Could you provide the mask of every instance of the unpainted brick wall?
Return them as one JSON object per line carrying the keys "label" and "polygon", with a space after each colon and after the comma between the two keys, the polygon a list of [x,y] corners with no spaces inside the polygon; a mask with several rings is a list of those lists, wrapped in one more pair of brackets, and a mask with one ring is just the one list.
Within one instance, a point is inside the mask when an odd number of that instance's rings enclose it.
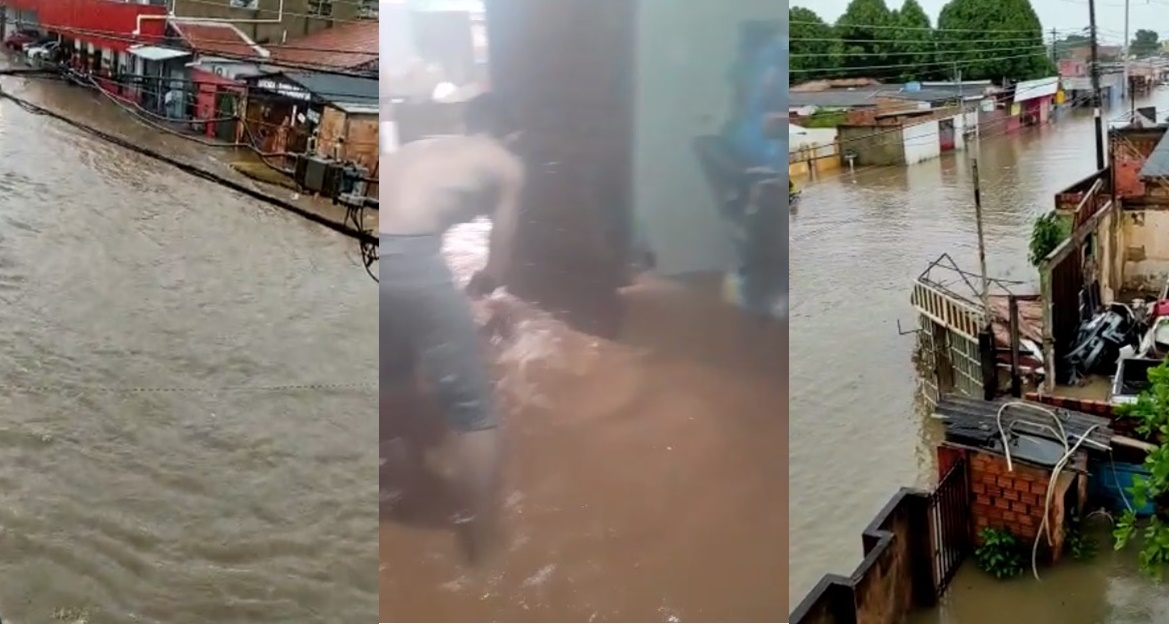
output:
{"label": "unpainted brick wall", "polygon": [[1025,541],[1033,540],[1038,533],[1044,511],[1044,501],[1051,472],[1014,462],[1013,471],[1009,471],[1004,457],[989,453],[971,452],[969,456],[972,504],[976,542],[983,529],[989,527],[1005,529]]}

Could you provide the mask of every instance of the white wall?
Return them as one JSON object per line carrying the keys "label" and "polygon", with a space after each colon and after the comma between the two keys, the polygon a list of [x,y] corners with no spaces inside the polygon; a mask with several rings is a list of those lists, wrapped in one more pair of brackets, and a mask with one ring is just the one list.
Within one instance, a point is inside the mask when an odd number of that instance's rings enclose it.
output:
{"label": "white wall", "polygon": [[903,138],[906,164],[911,165],[940,156],[940,148],[939,125],[937,120],[932,120],[903,128]]}
{"label": "white wall", "polygon": [[634,210],[657,257],[658,270],[668,274],[727,269],[733,258],[727,227],[718,219],[712,194],[695,157],[692,142],[699,135],[716,133],[729,115],[731,100],[729,70],[737,55],[739,24],[749,19],[786,21],[786,3],[757,0],[715,0],[679,2],[675,0],[641,0],[638,12],[639,27],[637,72],[638,80],[634,166]]}

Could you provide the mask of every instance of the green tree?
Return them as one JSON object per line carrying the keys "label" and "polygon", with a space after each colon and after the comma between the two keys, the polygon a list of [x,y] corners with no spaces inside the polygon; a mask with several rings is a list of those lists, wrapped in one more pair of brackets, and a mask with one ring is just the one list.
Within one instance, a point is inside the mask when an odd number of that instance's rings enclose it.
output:
{"label": "green tree", "polygon": [[892,14],[883,0],[851,0],[844,13],[837,21],[835,27],[837,35],[840,39],[842,52],[841,64],[843,68],[840,74],[851,77],[871,77],[878,78],[895,76],[898,71],[884,66],[896,64],[895,57],[890,55],[894,47],[890,41],[894,38],[894,34],[888,27],[895,26]]}
{"label": "green tree", "polygon": [[790,83],[795,84],[825,77],[829,77],[840,64],[840,43],[833,27],[828,24],[813,11],[803,7],[793,7],[789,9],[790,33]]}
{"label": "green tree", "polygon": [[942,9],[937,24],[938,60],[951,63],[953,69],[961,69],[964,79],[1025,80],[1048,76],[1056,73],[1044,40],[1041,23],[1029,0],[951,0]]}
{"label": "green tree", "polygon": [[934,36],[929,18],[917,0],[905,0],[900,9],[895,12],[895,23],[899,28],[894,31],[896,42],[892,43],[893,53],[890,58],[891,64],[907,66],[899,70],[898,77],[903,81],[926,79],[940,75],[934,56],[935,45]]}
{"label": "green tree", "polygon": [[1130,44],[1129,51],[1132,56],[1139,57],[1144,57],[1153,56],[1159,54],[1161,50],[1161,45],[1159,41],[1159,36],[1157,32],[1145,29],[1138,29],[1133,39]]}

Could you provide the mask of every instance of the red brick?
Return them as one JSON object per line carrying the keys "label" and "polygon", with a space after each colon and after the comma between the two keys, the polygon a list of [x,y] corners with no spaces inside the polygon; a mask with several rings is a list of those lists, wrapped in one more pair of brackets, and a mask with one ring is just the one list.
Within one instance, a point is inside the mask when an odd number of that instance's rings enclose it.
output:
{"label": "red brick", "polygon": [[1002,497],[1009,501],[1019,501],[1019,493],[1011,488],[1010,490],[1004,490]]}
{"label": "red brick", "polygon": [[972,486],[972,491],[976,494],[983,494],[986,492],[986,488],[985,484],[981,483],[973,483]]}
{"label": "red brick", "polygon": [[989,519],[997,521],[1001,521],[1004,512],[1005,511],[999,508],[995,507],[989,509],[986,514]]}
{"label": "red brick", "polygon": [[1020,493],[1020,501],[1028,505],[1034,505],[1038,504],[1038,497],[1032,494],[1028,493]]}
{"label": "red brick", "polygon": [[998,499],[993,502],[996,508],[1005,510],[1010,509],[1010,502],[1003,499]]}
{"label": "red brick", "polygon": [[1004,490],[996,485],[987,485],[985,489],[986,489],[986,493],[991,499],[1003,496]]}
{"label": "red brick", "polygon": [[1031,492],[1041,497],[1045,496],[1047,489],[1047,483],[1038,481],[1031,484],[1030,489]]}
{"label": "red brick", "polygon": [[1014,487],[1014,480],[1009,477],[1004,476],[1000,476],[997,480],[997,484],[1001,487],[1005,489],[1009,489]]}
{"label": "red brick", "polygon": [[1016,517],[1016,513],[1009,511],[1003,512],[1003,519],[1006,521],[1011,522],[1015,521]]}
{"label": "red brick", "polygon": [[1010,507],[1014,511],[1025,514],[1029,513],[1030,509],[1026,504],[1018,502],[1013,502]]}
{"label": "red brick", "polygon": [[986,496],[978,495],[975,500],[976,504],[988,507],[992,505],[991,499]]}
{"label": "red brick", "polygon": [[1026,527],[1030,527],[1036,525],[1037,523],[1032,517],[1025,515],[1019,515],[1016,520],[1022,525]]}
{"label": "red brick", "polygon": [[1025,471],[1019,471],[1015,476],[1016,479],[1028,482],[1034,481],[1036,479],[1032,473]]}

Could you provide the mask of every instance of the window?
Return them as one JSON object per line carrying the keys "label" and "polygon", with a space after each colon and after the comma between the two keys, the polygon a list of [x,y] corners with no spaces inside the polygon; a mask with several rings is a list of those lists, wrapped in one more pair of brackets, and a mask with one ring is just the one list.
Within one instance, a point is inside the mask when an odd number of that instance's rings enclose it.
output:
{"label": "window", "polygon": [[259,10],[259,0],[229,0],[229,6],[232,8],[250,10]]}
{"label": "window", "polygon": [[358,17],[364,19],[372,19],[377,20],[379,16],[378,8],[379,4],[379,0],[360,0],[358,11]]}
{"label": "window", "polygon": [[308,14],[312,16],[321,17],[331,17],[333,14],[333,4],[332,0],[309,0],[308,5]]}

